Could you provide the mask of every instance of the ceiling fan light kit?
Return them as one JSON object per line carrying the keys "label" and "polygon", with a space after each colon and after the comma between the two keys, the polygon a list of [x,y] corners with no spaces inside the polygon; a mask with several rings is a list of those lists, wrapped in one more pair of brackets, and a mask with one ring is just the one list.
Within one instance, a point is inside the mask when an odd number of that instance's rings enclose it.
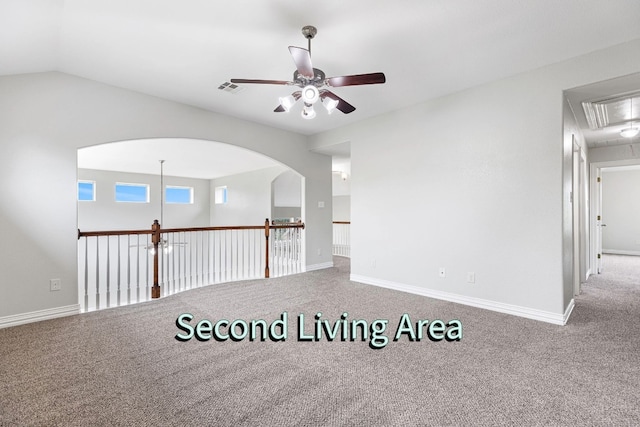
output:
{"label": "ceiling fan light kit", "polygon": [[329,114],[333,114],[332,113],[336,108],[338,104],[338,101],[334,99],[328,97],[324,97],[322,101],[323,106],[325,107],[328,113]]}
{"label": "ceiling fan light kit", "polygon": [[279,100],[280,104],[286,112],[290,111],[291,107],[296,103],[295,98],[291,95],[289,95],[285,97],[280,97]]}
{"label": "ceiling fan light kit", "polygon": [[303,88],[302,94],[302,98],[306,105],[307,104],[314,104],[319,98],[319,92],[317,88],[312,85],[308,85]]}
{"label": "ceiling fan light kit", "polygon": [[313,105],[320,99],[329,114],[336,108],[346,115],[353,112],[356,108],[325,87],[335,87],[376,84],[381,84],[386,82],[385,74],[380,72],[366,74],[342,76],[327,78],[322,70],[313,67],[311,60],[311,41],[317,33],[317,29],[312,26],[306,26],[302,28],[302,33],[308,41],[308,49],[293,46],[289,46],[290,53],[296,66],[292,81],[248,79],[229,79],[234,84],[270,84],[296,86],[302,88],[288,96],[279,98],[279,104],[273,112],[289,112],[298,99],[302,98],[304,104],[301,116],[306,119],[313,119],[316,115]]}
{"label": "ceiling fan light kit", "polygon": [[301,114],[304,119],[308,119],[309,120],[315,118],[316,114],[316,113],[312,105],[308,104],[305,104]]}

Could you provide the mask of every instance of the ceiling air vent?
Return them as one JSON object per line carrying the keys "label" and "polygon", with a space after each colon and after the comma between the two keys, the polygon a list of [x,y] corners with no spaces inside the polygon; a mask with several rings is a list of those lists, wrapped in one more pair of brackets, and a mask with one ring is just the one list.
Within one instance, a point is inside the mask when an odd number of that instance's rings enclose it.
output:
{"label": "ceiling air vent", "polygon": [[[640,119],[640,93],[637,92],[611,98],[583,102],[582,104],[589,127],[593,130],[600,129],[610,126],[622,125],[626,123]],[[630,116],[633,111],[633,117]]]}
{"label": "ceiling air vent", "polygon": [[218,89],[235,94],[243,90],[244,89],[240,86],[236,84],[228,82],[223,82],[218,88]]}

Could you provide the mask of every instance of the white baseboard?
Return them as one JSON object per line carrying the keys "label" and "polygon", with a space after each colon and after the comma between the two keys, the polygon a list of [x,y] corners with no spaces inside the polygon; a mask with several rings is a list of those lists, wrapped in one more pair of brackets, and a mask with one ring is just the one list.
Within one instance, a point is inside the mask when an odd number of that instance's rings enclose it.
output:
{"label": "white baseboard", "polygon": [[437,299],[471,306],[489,310],[559,325],[564,325],[566,324],[574,306],[574,300],[572,299],[564,314],[560,314],[519,306],[508,304],[466,296],[409,285],[373,278],[351,274],[350,280],[357,282],[391,289]]}
{"label": "white baseboard", "polygon": [[78,314],[80,313],[80,307],[78,303],[73,305],[65,306],[48,309],[8,316],[0,317],[0,328],[5,328],[35,322]]}
{"label": "white baseboard", "polygon": [[626,255],[640,256],[640,251],[631,251],[623,250],[607,249],[603,249],[602,252],[604,254]]}
{"label": "white baseboard", "polygon": [[311,271],[324,269],[328,268],[332,268],[334,266],[333,262],[324,262],[326,263],[315,264],[306,266],[305,272],[309,272]]}
{"label": "white baseboard", "polygon": [[573,310],[575,306],[575,300],[572,298],[569,303],[563,315],[563,321],[562,325],[566,325]]}

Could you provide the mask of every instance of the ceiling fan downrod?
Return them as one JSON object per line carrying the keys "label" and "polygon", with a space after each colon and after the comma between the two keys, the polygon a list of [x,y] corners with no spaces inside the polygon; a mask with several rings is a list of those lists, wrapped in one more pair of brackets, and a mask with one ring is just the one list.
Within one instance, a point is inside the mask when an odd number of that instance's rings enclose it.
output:
{"label": "ceiling fan downrod", "polygon": [[317,33],[317,28],[313,26],[307,25],[309,26],[304,26],[302,29],[302,33],[304,36],[308,41],[308,49],[310,55],[311,53],[311,39],[313,39]]}

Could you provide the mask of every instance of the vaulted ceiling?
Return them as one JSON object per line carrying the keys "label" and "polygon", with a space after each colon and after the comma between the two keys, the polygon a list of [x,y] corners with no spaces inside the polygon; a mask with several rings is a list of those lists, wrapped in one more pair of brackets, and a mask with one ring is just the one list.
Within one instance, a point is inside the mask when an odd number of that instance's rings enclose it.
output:
{"label": "vaulted ceiling", "polygon": [[[307,135],[327,130],[379,114],[640,37],[640,2],[636,0],[404,0],[395,2],[376,0],[327,0],[319,2],[280,0],[238,0],[231,2],[204,0],[179,1],[171,0],[1,0],[0,5],[0,75],[56,70]],[[231,78],[290,80],[295,68],[287,46],[307,46],[300,28],[314,24],[319,32],[312,42],[312,64],[331,76],[383,71],[388,81],[381,85],[334,88],[334,92],[358,108],[350,114],[319,112],[315,120],[303,120],[297,109],[289,113],[273,113],[280,97],[291,93],[291,86],[246,85],[236,94],[217,89]]]}

